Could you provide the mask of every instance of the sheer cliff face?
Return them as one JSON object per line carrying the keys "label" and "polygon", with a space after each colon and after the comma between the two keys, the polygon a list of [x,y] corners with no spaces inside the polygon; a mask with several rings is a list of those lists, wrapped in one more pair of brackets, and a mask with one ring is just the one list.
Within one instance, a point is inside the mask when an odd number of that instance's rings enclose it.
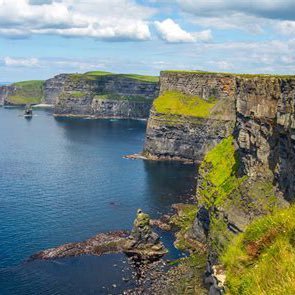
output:
{"label": "sheer cliff face", "polygon": [[[158,159],[172,159],[187,160],[197,162],[201,161],[205,153],[208,151],[225,137],[229,136],[232,132],[235,120],[235,103],[234,99],[235,89],[235,81],[232,76],[226,75],[216,75],[200,73],[162,72],[160,79],[160,94],[163,95],[172,91],[181,94],[187,95],[187,97],[198,97],[205,102],[214,99],[217,103],[208,114],[187,115],[173,114],[173,112],[169,115],[157,112],[156,107],[152,109],[148,124],[144,151],[147,156]],[[197,103],[195,108],[198,108]]]}
{"label": "sheer cliff face", "polygon": [[255,177],[267,169],[271,171],[274,175],[274,180],[278,187],[279,191],[283,192],[286,199],[294,199],[295,195],[295,179],[294,175],[295,159],[295,119],[294,115],[295,101],[295,79],[287,78],[259,78],[237,79],[237,107],[236,140],[239,147],[238,152],[242,161],[244,173],[250,176]]}
{"label": "sheer cliff face", "polygon": [[158,94],[159,83],[147,82],[129,78],[119,75],[88,76],[86,75],[65,75],[63,74],[46,81],[45,86],[45,103],[55,104],[55,115],[73,115],[80,116],[138,118],[147,118],[151,107],[152,101]]}
{"label": "sheer cliff face", "polygon": [[[169,115],[159,112],[154,105],[148,124],[144,153],[152,158],[156,158],[190,160],[200,162],[208,151],[224,138],[233,133],[240,162],[240,173],[253,179],[258,178],[269,172],[273,175],[273,182],[287,199],[293,199],[295,195],[295,177],[293,172],[295,165],[295,119],[294,115],[295,103],[295,78],[286,76],[276,77],[269,76],[231,75],[198,73],[163,72],[160,79],[160,94],[162,95],[170,91],[176,91],[189,100],[191,96],[198,96],[206,101],[213,97],[218,101],[208,116],[190,116],[172,113]],[[196,104],[196,108],[201,107]]]}

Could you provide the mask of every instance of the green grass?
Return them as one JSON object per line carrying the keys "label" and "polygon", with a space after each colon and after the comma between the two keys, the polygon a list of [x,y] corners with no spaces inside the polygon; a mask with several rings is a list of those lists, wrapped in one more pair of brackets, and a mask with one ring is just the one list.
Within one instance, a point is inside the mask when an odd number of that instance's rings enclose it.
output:
{"label": "green grass", "polygon": [[213,98],[206,100],[201,98],[197,96],[192,96],[186,95],[176,91],[168,91],[160,95],[154,102],[155,111],[162,114],[175,115],[190,116],[194,117],[205,118],[209,117],[211,111],[216,104],[217,100]]}
{"label": "green grass", "polygon": [[162,73],[170,73],[191,74],[210,75],[220,75],[235,76],[239,76],[245,78],[253,78],[257,77],[262,78],[280,78],[291,79],[295,79],[295,75],[279,74],[250,74],[236,73],[218,72],[214,72],[195,70],[164,70],[166,71],[162,71]]}
{"label": "green grass", "polygon": [[295,294],[295,207],[293,206],[287,209],[277,211],[267,216],[261,218],[253,222],[244,233],[236,237],[230,244],[222,257],[222,261],[226,268],[228,294],[251,295],[268,295]]}
{"label": "green grass", "polygon": [[27,87],[43,87],[44,81],[42,80],[29,80],[27,81],[22,81],[13,83],[12,85],[16,86]]}
{"label": "green grass", "polygon": [[82,75],[100,76],[111,75],[113,74],[111,72],[101,71],[89,71],[91,72],[87,72]]}
{"label": "green grass", "polygon": [[159,81],[159,77],[157,76],[138,75],[136,74],[119,74],[119,76],[121,76],[132,79],[144,82],[158,83]]}
{"label": "green grass", "polygon": [[239,178],[236,176],[238,167],[238,162],[236,157],[234,144],[232,135],[229,137],[224,139],[210,151],[206,155],[200,166],[199,171],[201,182],[198,188],[198,201],[200,202],[208,208],[215,206],[219,206],[231,193],[234,190],[244,181],[244,178]]}
{"label": "green grass", "polygon": [[171,220],[171,223],[176,226],[179,230],[176,234],[176,236],[175,247],[182,251],[186,251],[189,249],[193,250],[192,249],[194,245],[192,245],[188,239],[187,233],[188,234],[192,227],[197,214],[198,208],[195,204],[183,204],[178,212],[178,214],[174,215]]}
{"label": "green grass", "polygon": [[154,83],[158,83],[159,81],[159,77],[157,76],[140,75],[134,74],[117,74],[109,72],[101,71],[91,71],[82,74],[78,73],[73,74],[69,74],[69,77],[74,80],[78,80],[82,79],[89,80],[98,80],[109,76],[127,78],[143,82]]}
{"label": "green grass", "polygon": [[34,80],[30,81],[26,81],[18,82],[11,85],[16,86],[16,90],[13,94],[8,97],[8,101],[11,103],[16,104],[25,104],[29,103],[34,104],[40,103],[43,97],[43,91],[44,81],[38,80]]}

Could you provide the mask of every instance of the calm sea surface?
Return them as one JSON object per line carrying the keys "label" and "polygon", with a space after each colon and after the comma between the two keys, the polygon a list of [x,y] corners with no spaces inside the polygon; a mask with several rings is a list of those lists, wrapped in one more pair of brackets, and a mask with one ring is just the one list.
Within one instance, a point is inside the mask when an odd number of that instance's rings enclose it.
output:
{"label": "calm sea surface", "polygon": [[[88,238],[99,232],[131,228],[137,208],[141,208],[153,217],[157,217],[168,211],[171,204],[183,201],[193,193],[194,187],[195,167],[174,163],[147,162],[123,159],[122,156],[142,151],[146,123],[141,121],[111,120],[55,119],[49,112],[40,110],[34,112],[34,117],[29,121],[23,118],[21,109],[0,107],[0,294],[116,294],[132,285],[132,281],[125,283],[122,278],[129,278],[132,271],[126,262],[125,256],[120,254],[98,257],[86,256],[46,262],[42,261],[29,262],[25,261],[30,255],[43,249],[69,242],[80,241]],[[170,234],[160,233],[164,242],[170,250],[169,258],[175,258],[180,254],[172,245],[173,241]]]}

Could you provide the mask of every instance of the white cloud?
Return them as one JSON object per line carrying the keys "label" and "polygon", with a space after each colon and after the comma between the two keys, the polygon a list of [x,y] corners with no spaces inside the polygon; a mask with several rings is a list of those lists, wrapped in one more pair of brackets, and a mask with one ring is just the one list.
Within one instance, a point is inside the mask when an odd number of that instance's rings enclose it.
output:
{"label": "white cloud", "polygon": [[176,0],[182,9],[190,13],[200,16],[216,16],[225,15],[229,16],[235,13],[241,13],[249,15],[252,15],[264,18],[276,19],[289,20],[295,20],[295,16],[294,12],[295,8],[295,0],[238,0],[216,0],[212,1],[208,0]]}
{"label": "white cloud", "polygon": [[99,39],[112,40],[146,40],[151,38],[147,19],[155,12],[153,9],[137,4],[134,0],[90,0],[86,1],[70,0],[50,1],[8,0],[0,0],[0,35],[4,36],[15,37],[28,36],[34,34],[53,34],[76,37],[91,37]]}
{"label": "white cloud", "polygon": [[277,24],[277,28],[280,33],[284,35],[295,35],[295,21],[282,21]]}
{"label": "white cloud", "polygon": [[3,60],[4,65],[10,67],[39,67],[39,60],[36,58],[20,58],[4,57]]}
{"label": "white cloud", "polygon": [[191,33],[184,30],[176,23],[171,19],[167,19],[163,21],[162,22],[158,21],[155,22],[155,26],[159,34],[161,39],[167,42],[172,43],[182,43],[199,42],[203,42],[210,41],[212,38],[212,34],[210,30],[206,30],[204,31]]}

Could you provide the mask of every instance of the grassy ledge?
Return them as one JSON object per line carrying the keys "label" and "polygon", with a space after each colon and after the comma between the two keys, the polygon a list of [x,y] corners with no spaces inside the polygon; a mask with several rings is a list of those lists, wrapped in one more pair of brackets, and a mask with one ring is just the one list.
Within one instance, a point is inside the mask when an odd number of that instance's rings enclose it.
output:
{"label": "grassy ledge", "polygon": [[214,98],[206,100],[201,98],[197,96],[191,96],[175,91],[167,91],[161,95],[154,101],[154,105],[156,112],[163,114],[179,115],[186,116],[205,118],[209,117],[211,111],[218,101]]}
{"label": "grassy ledge", "polygon": [[270,215],[261,218],[253,222],[244,233],[236,237],[230,244],[222,257],[222,261],[226,268],[228,294],[251,295],[270,294],[274,295],[291,294],[295,294],[295,207],[293,206],[287,209],[280,210]]}

